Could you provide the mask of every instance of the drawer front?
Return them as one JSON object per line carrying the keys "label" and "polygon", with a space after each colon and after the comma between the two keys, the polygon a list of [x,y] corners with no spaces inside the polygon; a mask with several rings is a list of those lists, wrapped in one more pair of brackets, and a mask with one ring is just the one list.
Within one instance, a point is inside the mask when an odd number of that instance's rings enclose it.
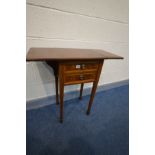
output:
{"label": "drawer front", "polygon": [[64,69],[64,71],[74,71],[85,70],[89,70],[96,69],[97,71],[98,65],[97,63],[83,63],[77,64],[79,63],[75,64],[65,64]]}
{"label": "drawer front", "polygon": [[88,73],[74,74],[65,74],[64,79],[64,83],[67,84],[77,83],[86,82],[93,82],[95,80],[96,76],[96,72],[92,72],[94,73]]}

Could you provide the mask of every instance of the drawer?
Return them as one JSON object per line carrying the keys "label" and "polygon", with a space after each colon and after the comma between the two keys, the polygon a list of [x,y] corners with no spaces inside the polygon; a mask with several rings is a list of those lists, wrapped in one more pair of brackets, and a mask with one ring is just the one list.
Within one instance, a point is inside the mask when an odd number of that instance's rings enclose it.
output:
{"label": "drawer", "polygon": [[93,82],[95,80],[96,76],[96,72],[90,72],[92,73],[88,73],[74,74],[65,74],[64,77],[64,83],[67,84],[74,84],[84,82]]}
{"label": "drawer", "polygon": [[65,64],[64,67],[64,71],[71,71],[86,70],[92,70],[96,69],[97,71],[98,65],[97,63],[79,63],[81,64],[75,63],[77,64]]}

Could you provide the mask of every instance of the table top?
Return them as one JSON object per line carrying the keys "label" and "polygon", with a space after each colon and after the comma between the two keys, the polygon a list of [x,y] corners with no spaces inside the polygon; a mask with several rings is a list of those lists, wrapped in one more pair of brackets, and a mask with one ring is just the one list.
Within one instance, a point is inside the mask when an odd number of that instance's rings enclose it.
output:
{"label": "table top", "polygon": [[26,59],[26,61],[38,61],[55,60],[78,60],[97,59],[123,59],[123,57],[119,56],[109,52],[103,51],[105,50],[93,49],[82,49],[64,48],[30,48],[30,49],[27,54]]}

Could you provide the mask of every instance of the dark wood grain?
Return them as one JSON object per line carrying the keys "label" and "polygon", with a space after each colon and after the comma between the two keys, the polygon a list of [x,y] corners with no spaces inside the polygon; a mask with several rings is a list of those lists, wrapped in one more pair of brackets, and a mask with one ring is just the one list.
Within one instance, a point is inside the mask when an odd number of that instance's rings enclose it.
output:
{"label": "dark wood grain", "polygon": [[82,83],[80,89],[80,94],[79,99],[82,100],[82,95],[83,91],[84,83]]}
{"label": "dark wood grain", "polygon": [[102,68],[102,66],[104,62],[102,59],[99,64],[98,71],[96,75],[96,78],[94,82],[93,81],[93,86],[91,94],[90,99],[88,106],[87,112],[86,112],[88,116],[90,113],[91,107],[93,102],[97,87],[101,72]]}
{"label": "dark wood grain", "polygon": [[58,95],[58,75],[55,75],[55,85],[56,97],[56,104],[59,104]]}
{"label": "dark wood grain", "polygon": [[[84,83],[93,82],[93,86],[92,91],[90,96],[90,100],[88,105],[87,114],[89,114],[90,113],[93,102],[97,87],[101,72],[103,63],[105,59],[123,59],[123,57],[107,52],[103,50],[93,49],[79,49],[59,48],[31,48],[28,53],[26,57],[27,62],[28,61],[46,61],[46,62],[49,66],[53,68],[55,77],[56,102],[57,105],[60,98],[60,121],[62,124],[64,117],[64,105],[63,107],[64,101],[63,102],[64,96],[64,86],[66,85],[81,84],[80,93],[80,97],[78,98],[82,99],[82,95]],[[59,88],[60,94],[58,97],[58,80],[59,82]]]}
{"label": "dark wood grain", "polygon": [[109,52],[103,51],[105,50],[93,49],[80,49],[62,48],[31,48],[28,53],[26,57],[26,60],[29,61],[38,61],[55,60],[59,60],[57,61],[64,60],[69,60],[90,59],[123,59],[123,57],[119,56]]}
{"label": "dark wood grain", "polygon": [[63,65],[60,65],[59,68],[59,78],[60,86],[59,84],[60,90],[60,123],[63,123],[63,118],[64,112],[63,114],[64,105],[63,107],[64,102],[63,104],[64,92],[64,82],[63,69]]}

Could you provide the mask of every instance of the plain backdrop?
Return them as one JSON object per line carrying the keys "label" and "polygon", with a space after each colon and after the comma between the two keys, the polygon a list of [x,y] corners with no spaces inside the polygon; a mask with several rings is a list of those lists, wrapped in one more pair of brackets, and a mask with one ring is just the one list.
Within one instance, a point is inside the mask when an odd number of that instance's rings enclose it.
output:
{"label": "plain backdrop", "polygon": [[[1,91],[0,100],[0,120],[1,124],[0,131],[0,141],[1,143],[0,154],[5,155],[11,154],[12,155],[22,155],[26,154],[26,89],[26,61],[25,63],[26,55],[26,6],[25,1],[19,0],[15,0],[13,1],[1,1],[0,10],[1,27],[0,28],[1,41],[0,62],[0,69],[1,73],[0,78],[0,85]],[[130,80],[130,98],[129,102],[130,110],[130,155],[155,155],[155,150],[154,148],[155,130],[154,120],[155,116],[154,111],[155,107],[154,88],[155,84],[154,65],[155,67],[154,54],[155,49],[154,42],[155,27],[154,18],[155,11],[154,8],[154,1],[148,0],[147,1],[141,0],[130,0],[130,37],[130,46],[129,50],[130,60],[129,74]]]}
{"label": "plain backdrop", "polygon": [[[117,82],[129,79],[129,57],[128,32],[128,0],[84,0],[60,0],[62,1],[54,0],[27,0],[26,7],[26,27],[27,25],[26,38],[27,43],[26,46],[26,53],[32,47],[46,47],[69,48],[78,48],[97,49],[101,49],[109,51],[124,57],[124,60],[111,60],[105,61],[102,71],[100,80],[99,85]],[[55,83],[54,79],[53,70],[48,68],[43,62],[30,62],[26,64],[26,97],[27,101],[53,95],[55,95]],[[67,92],[75,90],[79,90],[79,85],[72,85],[74,86],[65,87],[65,92]],[[93,86],[90,84],[85,84],[84,88]]]}

